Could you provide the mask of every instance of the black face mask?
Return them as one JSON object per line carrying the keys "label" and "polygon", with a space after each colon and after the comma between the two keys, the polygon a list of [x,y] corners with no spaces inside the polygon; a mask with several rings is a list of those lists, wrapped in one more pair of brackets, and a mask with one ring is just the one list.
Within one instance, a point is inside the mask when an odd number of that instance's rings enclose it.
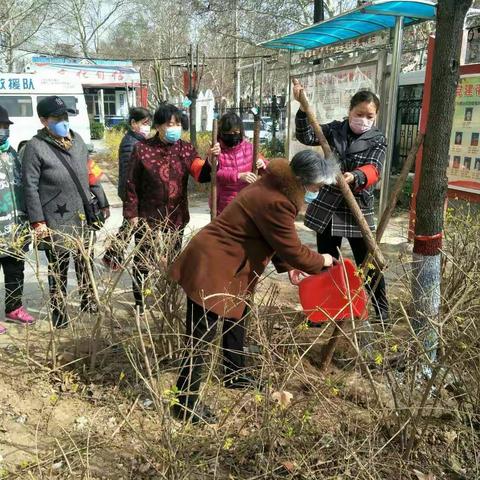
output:
{"label": "black face mask", "polygon": [[239,133],[220,133],[220,138],[227,147],[233,147],[239,144],[242,140],[242,135]]}

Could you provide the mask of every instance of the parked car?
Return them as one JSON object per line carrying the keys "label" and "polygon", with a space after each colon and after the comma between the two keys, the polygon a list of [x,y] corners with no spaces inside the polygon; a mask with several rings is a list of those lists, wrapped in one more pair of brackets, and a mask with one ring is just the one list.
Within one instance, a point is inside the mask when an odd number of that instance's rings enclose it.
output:
{"label": "parked car", "polygon": [[33,137],[42,126],[36,113],[37,103],[47,96],[56,95],[62,98],[68,107],[75,110],[77,114],[69,114],[71,128],[80,135],[87,144],[91,144],[90,125],[83,89],[80,81],[58,77],[47,76],[36,73],[14,74],[0,74],[0,104],[9,111],[9,116],[15,124],[15,128],[12,128],[10,140],[12,145],[17,151],[29,140]]}
{"label": "parked car", "polygon": [[[266,116],[262,116],[261,118],[262,124],[267,131],[272,132],[273,125],[273,121],[271,117]],[[277,126],[277,132],[278,130],[278,124]]]}
{"label": "parked car", "polygon": [[[254,121],[252,120],[245,120],[243,121],[245,132],[245,136],[251,141],[253,141],[254,129]],[[268,142],[271,141],[272,137],[271,132],[267,131],[263,125],[262,124],[260,131],[260,143],[263,144]]]}

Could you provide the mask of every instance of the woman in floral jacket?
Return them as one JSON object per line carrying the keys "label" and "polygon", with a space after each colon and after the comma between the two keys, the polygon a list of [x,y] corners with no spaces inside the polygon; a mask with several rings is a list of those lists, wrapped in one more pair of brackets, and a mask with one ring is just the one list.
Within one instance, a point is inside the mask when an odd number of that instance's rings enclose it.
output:
{"label": "woman in floral jacket", "polygon": [[181,249],[183,231],[189,220],[187,189],[189,176],[202,183],[210,181],[210,164],[201,159],[191,144],[181,140],[182,126],[182,112],[172,104],[162,104],[154,113],[153,128],[158,131],[153,137],[139,142],[135,146],[132,154],[123,211],[124,216],[135,228],[136,250],[133,262],[133,289],[136,307],[143,313],[144,305],[144,284],[149,271],[148,264],[154,253],[150,232],[162,232],[165,236],[166,242],[171,245],[169,257],[173,258]]}
{"label": "woman in floral jacket", "polygon": [[[14,322],[25,325],[29,325],[35,322],[33,318],[22,305],[22,300],[24,281],[24,266],[23,251],[29,247],[25,239],[28,229],[27,218],[25,212],[22,188],[22,177],[21,164],[15,150],[10,146],[9,137],[10,122],[7,110],[0,105],[0,264],[4,272],[5,280],[5,313],[6,321]],[[6,333],[6,328],[0,324],[0,334]]]}

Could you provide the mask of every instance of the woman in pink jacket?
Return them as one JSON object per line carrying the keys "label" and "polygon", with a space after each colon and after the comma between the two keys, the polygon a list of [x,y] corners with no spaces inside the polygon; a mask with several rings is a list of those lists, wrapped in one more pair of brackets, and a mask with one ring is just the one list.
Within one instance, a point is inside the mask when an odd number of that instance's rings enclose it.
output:
{"label": "woman in pink jacket", "polygon": [[[232,112],[228,112],[222,116],[219,122],[219,142],[210,151],[211,154],[218,156],[217,185],[217,211],[219,215],[223,210],[236,196],[245,186],[257,180],[257,175],[252,172],[253,154],[253,145],[244,138],[244,128],[242,120],[238,115]],[[260,174],[263,172],[267,165],[263,158],[259,158],[256,166]]]}

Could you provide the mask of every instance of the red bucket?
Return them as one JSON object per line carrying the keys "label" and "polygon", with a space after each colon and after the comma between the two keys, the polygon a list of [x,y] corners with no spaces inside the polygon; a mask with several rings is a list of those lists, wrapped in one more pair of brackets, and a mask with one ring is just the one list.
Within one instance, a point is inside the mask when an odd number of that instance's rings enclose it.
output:
{"label": "red bucket", "polygon": [[319,274],[307,277],[299,283],[299,294],[302,307],[311,322],[323,322],[330,319],[339,320],[351,318],[352,311],[355,319],[367,319],[367,307],[368,297],[361,278],[356,272],[356,266],[347,258],[343,263],[338,263]]}

